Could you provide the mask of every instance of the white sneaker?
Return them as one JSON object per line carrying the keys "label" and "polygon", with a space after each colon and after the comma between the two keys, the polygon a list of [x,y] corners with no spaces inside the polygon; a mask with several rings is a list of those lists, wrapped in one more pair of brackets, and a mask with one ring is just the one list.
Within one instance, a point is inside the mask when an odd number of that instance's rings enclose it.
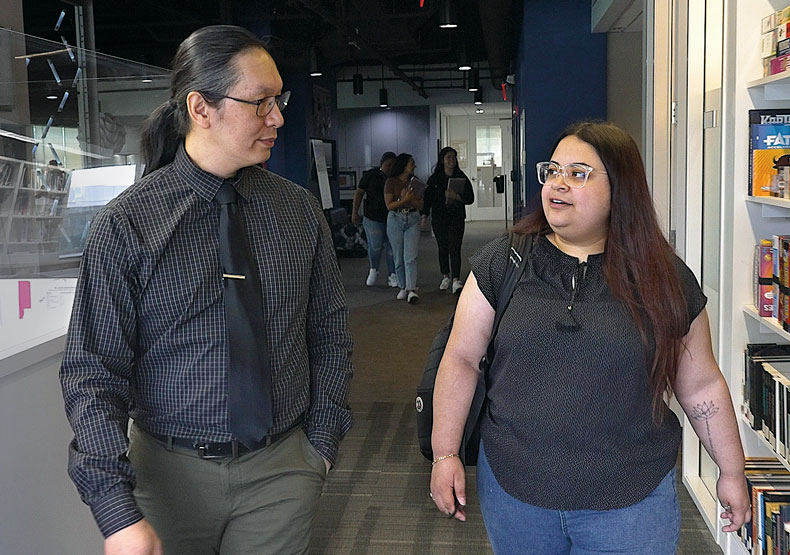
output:
{"label": "white sneaker", "polygon": [[397,300],[402,300],[406,299],[408,294],[407,290],[403,289],[400,289],[396,297]]}
{"label": "white sneaker", "polygon": [[391,287],[399,287],[397,276],[394,272],[388,276],[388,286]]}
{"label": "white sneaker", "polygon": [[376,280],[378,271],[375,269],[371,268],[369,272],[369,274],[367,278],[366,283],[367,286],[371,286],[375,285]]}
{"label": "white sneaker", "polygon": [[419,298],[418,294],[414,291],[409,291],[407,297],[407,302],[410,304],[414,304],[418,302]]}
{"label": "white sneaker", "polygon": [[453,281],[452,286],[452,292],[453,294],[457,294],[462,290],[463,286],[463,282],[461,282],[461,281],[457,279]]}
{"label": "white sneaker", "polygon": [[442,280],[439,287],[439,290],[448,290],[450,286],[451,282],[450,278],[445,276]]}

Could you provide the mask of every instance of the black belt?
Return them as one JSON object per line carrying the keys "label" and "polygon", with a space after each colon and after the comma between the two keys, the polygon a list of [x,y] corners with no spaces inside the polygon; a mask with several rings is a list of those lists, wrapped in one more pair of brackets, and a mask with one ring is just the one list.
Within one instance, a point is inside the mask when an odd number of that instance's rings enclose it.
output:
{"label": "black belt", "polygon": [[270,445],[276,442],[293,432],[294,428],[292,428],[283,432],[269,435],[261,442],[256,445],[251,449],[236,440],[221,443],[217,442],[205,442],[195,439],[174,437],[142,430],[147,434],[170,449],[175,446],[195,451],[200,458],[205,459],[212,459],[232,457],[235,458],[241,455],[261,449]]}
{"label": "black belt", "polygon": [[415,208],[399,208],[401,209],[397,209],[396,211],[404,214],[417,211]]}

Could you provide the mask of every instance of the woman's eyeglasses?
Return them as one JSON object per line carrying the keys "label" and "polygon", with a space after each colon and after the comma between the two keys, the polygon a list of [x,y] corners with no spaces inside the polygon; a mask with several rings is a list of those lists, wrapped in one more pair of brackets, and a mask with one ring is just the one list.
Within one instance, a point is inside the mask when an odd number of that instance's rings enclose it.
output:
{"label": "woman's eyeglasses", "polygon": [[590,174],[594,171],[601,173],[608,173],[605,171],[595,169],[587,164],[577,163],[568,164],[564,166],[552,161],[536,163],[537,171],[539,182],[543,185],[552,180],[561,177],[567,186],[574,188],[581,188],[585,186],[589,178]]}

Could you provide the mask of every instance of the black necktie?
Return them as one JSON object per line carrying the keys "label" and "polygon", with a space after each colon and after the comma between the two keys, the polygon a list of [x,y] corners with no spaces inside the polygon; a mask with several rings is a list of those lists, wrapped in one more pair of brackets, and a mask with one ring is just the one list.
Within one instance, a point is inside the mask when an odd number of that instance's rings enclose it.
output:
{"label": "black necktie", "polygon": [[263,311],[261,282],[250,246],[238,200],[238,194],[231,181],[225,180],[214,198],[221,205],[220,228],[220,258],[223,269],[225,315],[229,352],[228,387],[228,403],[230,431],[241,443],[252,449],[264,439],[272,424],[272,380],[269,362]]}

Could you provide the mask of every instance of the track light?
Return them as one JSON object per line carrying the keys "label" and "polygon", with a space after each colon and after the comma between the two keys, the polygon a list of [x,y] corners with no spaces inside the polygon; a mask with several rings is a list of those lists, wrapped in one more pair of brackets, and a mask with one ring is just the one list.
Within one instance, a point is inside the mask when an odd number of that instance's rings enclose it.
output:
{"label": "track light", "polygon": [[363,76],[359,73],[355,73],[353,76],[353,95],[363,95]]}
{"label": "track light", "polygon": [[309,68],[310,72],[309,73],[311,77],[319,77],[323,75],[323,74],[319,66],[318,58],[318,54],[317,50],[315,46],[311,46],[309,52],[310,59]]}
{"label": "track light", "polygon": [[387,108],[388,106],[388,92],[386,88],[381,88],[379,92],[379,99],[380,107],[383,108]]}
{"label": "track light", "polygon": [[483,114],[484,113],[484,109],[482,108],[477,108],[475,111],[475,113],[479,114]]}
{"label": "track light", "polygon": [[477,89],[474,93],[474,104],[477,105],[482,105],[483,101],[483,95],[482,90]]}
{"label": "track light", "polygon": [[479,71],[476,67],[469,72],[469,78],[468,91],[475,92],[479,90]]}
{"label": "track light", "polygon": [[452,0],[441,0],[439,10],[439,27],[445,29],[458,27],[458,21]]}

